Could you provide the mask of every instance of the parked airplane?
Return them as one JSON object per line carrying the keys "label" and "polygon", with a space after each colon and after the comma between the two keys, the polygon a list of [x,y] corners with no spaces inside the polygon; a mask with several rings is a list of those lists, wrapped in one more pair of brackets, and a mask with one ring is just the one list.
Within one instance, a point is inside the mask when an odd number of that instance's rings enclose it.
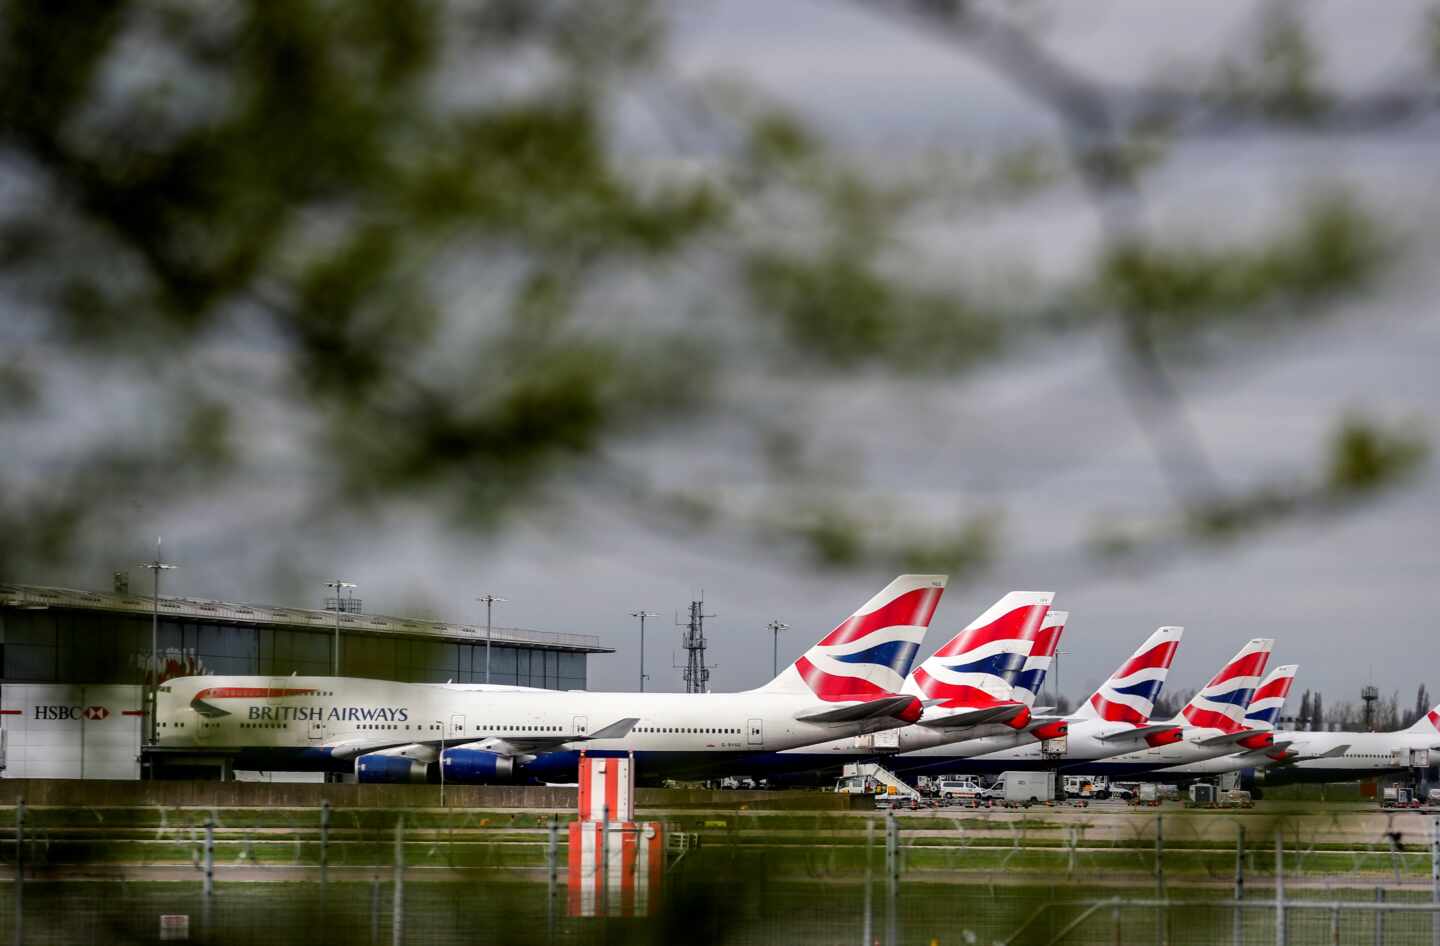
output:
{"label": "parked airplane", "polygon": [[921,718],[922,699],[899,691],[942,594],[946,576],[908,575],[899,577],[765,686],[739,694],[610,693],[582,691],[466,690],[451,686],[326,677],[189,677],[172,679],[158,689],[159,752],[203,752],[229,758],[234,769],[353,771],[361,781],[422,781],[440,776],[455,782],[573,781],[581,748],[634,750],[639,775],[645,779],[706,774],[736,758],[902,726]]}
{"label": "parked airplane", "polygon": [[[1170,781],[1223,774],[1251,768],[1263,768],[1284,759],[1290,751],[1288,741],[1277,738],[1271,746],[1218,756],[1160,770],[1153,774],[1156,780]],[[1272,670],[1257,689],[1248,706],[1242,725],[1246,729],[1274,732],[1276,722],[1292,687],[1299,665],[1283,665]]]}
{"label": "parked airplane", "polygon": [[1234,753],[1236,748],[1263,749],[1273,745],[1273,735],[1269,731],[1247,727],[1244,723],[1245,711],[1259,684],[1274,643],[1268,638],[1248,641],[1170,723],[1183,726],[1183,738],[1164,745],[1113,757],[1087,764],[1080,770],[1087,774],[1115,776],[1136,775]]}
{"label": "parked airplane", "polygon": [[1148,718],[1170,668],[1183,633],[1182,627],[1168,626],[1157,629],[1077,711],[1066,718],[1067,732],[1063,737],[1016,746],[1011,736],[988,737],[900,754],[886,762],[893,770],[910,774],[964,771],[970,773],[996,773],[1013,770],[1043,770],[1078,761],[1093,760],[1132,751],[1137,747],[1162,745],[1181,738],[1180,728],[1174,724],[1150,725]]}
{"label": "parked airplane", "polygon": [[[901,690],[928,702],[920,720],[909,726],[877,733],[863,734],[747,759],[726,774],[755,776],[794,782],[832,779],[847,762],[873,761],[899,753],[985,735],[1012,735],[1018,740],[1031,741],[1064,732],[1064,720],[1032,718],[1033,693],[1025,691],[1030,700],[1021,699],[1013,681],[1024,671],[1033,647],[1039,646],[1052,656],[1066,613],[1047,610],[1054,593],[1012,591],[995,603],[909,674]],[[1037,687],[1036,677],[1026,678]]]}
{"label": "parked airplane", "polygon": [[1435,752],[1440,749],[1440,706],[1436,706],[1408,728],[1392,732],[1294,731],[1276,731],[1276,745],[1285,744],[1284,757],[1263,768],[1247,769],[1242,777],[1242,785],[1278,785],[1299,782],[1342,782],[1430,767],[1436,764]]}

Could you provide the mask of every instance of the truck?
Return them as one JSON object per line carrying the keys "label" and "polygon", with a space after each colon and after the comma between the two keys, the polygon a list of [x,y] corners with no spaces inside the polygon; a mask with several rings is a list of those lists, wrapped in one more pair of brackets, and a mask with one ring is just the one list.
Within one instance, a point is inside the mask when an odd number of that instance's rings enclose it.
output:
{"label": "truck", "polygon": [[1054,800],[1054,780],[1049,772],[1008,771],[1001,774],[999,779],[981,794],[981,798],[1009,803],[1031,803]]}

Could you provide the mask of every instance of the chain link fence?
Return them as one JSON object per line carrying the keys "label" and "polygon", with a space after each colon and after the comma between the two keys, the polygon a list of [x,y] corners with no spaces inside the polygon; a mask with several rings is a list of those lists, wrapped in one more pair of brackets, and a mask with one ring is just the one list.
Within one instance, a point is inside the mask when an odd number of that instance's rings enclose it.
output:
{"label": "chain link fence", "polygon": [[[655,889],[626,855],[583,863],[570,851],[567,811],[346,808],[0,808],[8,829],[0,838],[6,869],[0,900],[0,940],[24,944],[149,943],[161,939],[162,917],[182,917],[166,935],[196,943],[421,944],[472,943],[704,943],[1009,944],[1440,944],[1440,856],[1435,819],[1421,814],[1385,815],[1356,807],[1210,812],[1135,810],[1120,806],[870,813],[724,810],[654,813],[664,827],[665,865]],[[577,907],[580,886],[597,890],[598,898]]]}

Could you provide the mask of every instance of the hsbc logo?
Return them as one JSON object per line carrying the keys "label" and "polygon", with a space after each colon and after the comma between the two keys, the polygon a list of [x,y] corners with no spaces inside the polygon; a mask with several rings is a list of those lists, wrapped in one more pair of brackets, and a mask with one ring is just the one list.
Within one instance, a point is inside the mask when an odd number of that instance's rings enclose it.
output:
{"label": "hsbc logo", "polygon": [[36,705],[34,709],[34,719],[44,721],[101,721],[107,719],[111,714],[107,707],[97,705],[84,707],[66,705]]}

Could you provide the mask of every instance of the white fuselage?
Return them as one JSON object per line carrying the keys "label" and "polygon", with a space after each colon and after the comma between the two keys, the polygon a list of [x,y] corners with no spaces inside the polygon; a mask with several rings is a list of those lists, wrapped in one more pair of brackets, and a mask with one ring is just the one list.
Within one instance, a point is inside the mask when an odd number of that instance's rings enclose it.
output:
{"label": "white fuselage", "polygon": [[[532,757],[580,750],[633,750],[643,773],[686,771],[739,755],[775,751],[905,724],[895,717],[838,723],[801,722],[797,717],[835,708],[812,695],[760,692],[724,694],[621,693],[533,690],[480,690],[451,686],[326,677],[206,677],[176,678],[162,685],[157,708],[158,742],[162,748],[248,751],[259,757],[307,752],[313,760],[336,752],[348,757],[413,741],[429,746],[443,739],[448,746],[487,742],[555,740],[554,745],[515,753]],[[591,740],[588,735],[627,717],[638,720],[624,738]]]}
{"label": "white fuselage", "polygon": [[1276,761],[1261,753],[1239,753],[1166,770],[1166,774],[1203,776],[1220,774],[1252,768],[1273,770],[1277,778],[1345,781],[1385,772],[1402,771],[1410,767],[1409,752],[1440,749],[1440,733],[1431,734],[1409,731],[1377,733],[1322,731],[1275,731],[1274,736],[1276,744],[1285,743],[1284,751],[1299,757],[1296,761],[1277,766]]}
{"label": "white fuselage", "polygon": [[[904,753],[895,759],[895,768],[909,772],[950,770],[982,773],[995,773],[1012,770],[1053,768],[1066,766],[1073,762],[1104,758],[1133,750],[1136,746],[1145,744],[1143,736],[1127,737],[1127,733],[1135,730],[1130,724],[1109,722],[1093,717],[1068,719],[1068,734],[1063,738],[1042,743],[1025,734],[1002,735],[970,740]],[[959,769],[950,763],[961,762],[965,764]],[[1111,737],[1107,742],[1102,737]]]}
{"label": "white fuselage", "polygon": [[1207,740],[1223,736],[1223,731],[1214,728],[1182,726],[1183,738],[1177,742],[1156,747],[1149,747],[1110,757],[1086,769],[1087,773],[1106,775],[1112,777],[1137,776],[1158,770],[1169,770],[1173,767],[1197,763],[1246,750],[1232,741],[1205,745]]}

